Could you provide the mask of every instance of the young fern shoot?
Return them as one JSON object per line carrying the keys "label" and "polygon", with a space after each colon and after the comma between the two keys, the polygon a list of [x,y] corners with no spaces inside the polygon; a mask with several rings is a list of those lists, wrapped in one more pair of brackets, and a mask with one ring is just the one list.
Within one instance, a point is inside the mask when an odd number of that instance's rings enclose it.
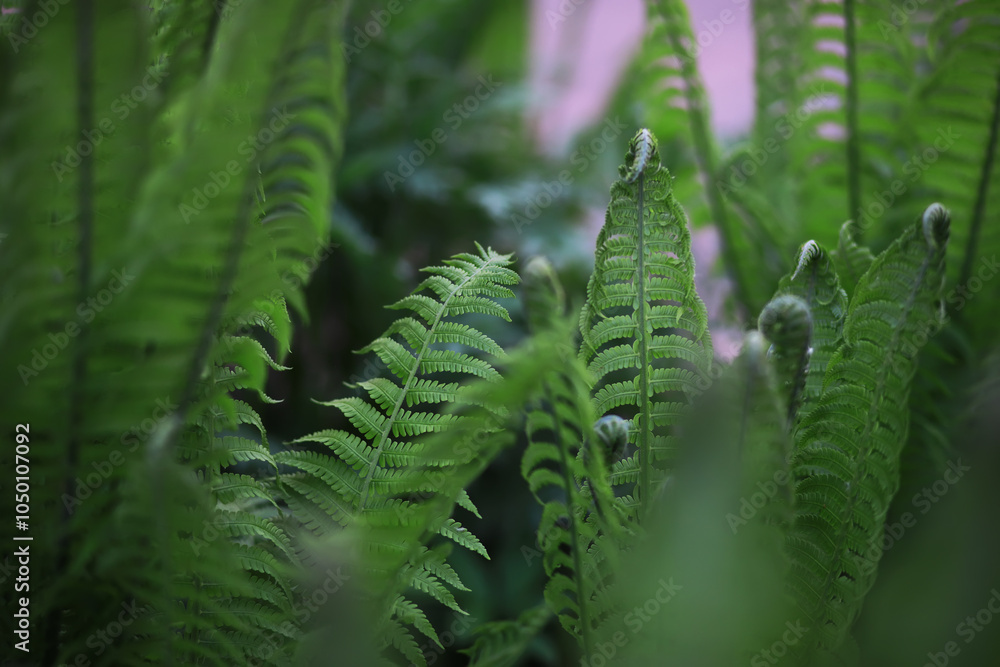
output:
{"label": "young fern shoot", "polygon": [[807,656],[840,649],[873,581],[882,550],[883,524],[899,482],[901,449],[906,441],[909,418],[908,397],[916,366],[916,353],[939,326],[950,216],[941,204],[931,204],[922,217],[873,262],[856,287],[843,327],[843,339],[828,365],[822,393],[801,425],[793,468],[796,479],[796,516],[788,544],[792,561],[791,582],[800,607],[815,630],[808,643]]}
{"label": "young fern shoot", "polygon": [[656,138],[644,128],[632,139],[625,163],[619,169],[620,179],[613,185],[605,223],[597,239],[594,271],[587,287],[587,298],[581,314],[581,355],[594,379],[594,407],[597,418],[615,414],[629,421],[628,438],[635,451],[612,466],[612,485],[632,485],[632,492],[619,500],[634,514],[650,499],[674,448],[672,429],[684,405],[707,385],[712,361],[712,349],[705,306],[695,291],[693,258],[686,215],[672,193],[670,172],[660,164]]}

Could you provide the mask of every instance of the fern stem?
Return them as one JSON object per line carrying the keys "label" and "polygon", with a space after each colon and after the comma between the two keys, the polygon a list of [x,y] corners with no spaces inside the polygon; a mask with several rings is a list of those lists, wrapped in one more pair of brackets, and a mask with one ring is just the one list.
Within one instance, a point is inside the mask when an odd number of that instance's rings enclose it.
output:
{"label": "fern stem", "polygon": [[993,111],[989,132],[989,136],[983,159],[979,182],[970,225],[970,230],[966,245],[963,261],[958,280],[958,285],[965,285],[969,280],[972,270],[973,261],[982,226],[991,177],[1000,129],[1000,69],[998,69],[996,90],[994,98]]}
{"label": "fern stem", "polygon": [[202,72],[206,71],[211,60],[212,49],[221,23],[221,19],[225,12],[227,7],[227,0],[216,0],[214,10],[211,14],[209,25],[205,35],[202,47]]}
{"label": "fern stem", "polygon": [[[753,303],[747,280],[740,268],[740,261],[736,251],[735,230],[719,189],[710,185],[714,182],[717,172],[716,155],[705,114],[705,97],[697,69],[695,58],[683,41],[677,14],[674,7],[664,11],[664,6],[680,0],[660,0],[659,5],[665,20],[667,33],[673,50],[679,56],[681,72],[684,83],[684,91],[697,164],[704,186],[711,214],[720,234],[725,269],[732,281],[737,301],[747,310],[756,310],[758,305]],[[680,15],[687,20],[686,11]]]}
{"label": "fern stem", "polygon": [[[860,154],[858,123],[858,90],[857,49],[855,17],[855,0],[844,0],[845,40],[846,55],[845,62],[847,79],[846,94],[846,112],[847,136],[846,140],[848,192],[849,201],[847,219],[860,219],[861,213]],[[858,240],[861,244],[862,229],[858,227]]]}
{"label": "fern stem", "polygon": [[[421,364],[429,349],[433,335],[427,335],[415,359],[412,372],[408,376],[386,421],[387,427],[385,432],[380,435],[376,449],[369,462],[369,467],[364,480],[358,503],[358,513],[363,512],[366,507],[370,486],[377,468],[379,459],[384,448],[388,442],[391,431],[391,424],[395,423],[407,395],[420,370]],[[429,332],[433,333],[437,328],[442,318],[447,311],[449,303],[454,295],[460,294],[462,289],[467,283],[472,282],[482,269],[478,269],[470,274],[442,301],[433,321],[430,325]]]}
{"label": "fern stem", "polygon": [[[576,587],[576,601],[579,612],[579,620],[581,628],[581,638],[585,656],[593,655],[593,647],[591,635],[589,611],[590,595],[585,586],[586,579],[581,556],[581,536],[577,527],[578,517],[574,507],[575,501],[580,495],[572,476],[572,468],[566,452],[569,443],[563,442],[563,431],[558,411],[556,398],[552,394],[551,389],[546,383],[545,396],[552,413],[555,444],[560,454],[561,466],[565,487],[570,526],[573,539],[573,563]],[[587,447],[586,438],[581,446]]]}
{"label": "fern stem", "polygon": [[651,493],[650,488],[651,482],[650,468],[652,464],[652,436],[651,403],[649,399],[649,375],[646,314],[647,315],[645,254],[646,250],[645,237],[645,207],[644,196],[645,174],[638,180],[637,199],[638,206],[637,225],[638,244],[637,255],[637,331],[640,408],[640,423],[637,435],[640,453],[639,516],[643,516],[642,506],[650,500]]}
{"label": "fern stem", "polygon": [[[81,321],[79,334],[73,347],[66,461],[63,488],[67,497],[74,497],[73,485],[80,456],[87,377],[87,352],[90,330],[87,323]],[[95,126],[93,105],[94,85],[94,11],[93,0],[82,0],[77,6],[76,33],[77,122],[80,137]],[[78,252],[78,286],[77,303],[84,303],[88,298],[92,269],[94,206],[94,157],[91,151],[81,157],[77,195],[79,239]],[[55,606],[47,615],[43,624],[45,640],[43,664],[55,665],[59,654],[62,611]],[[69,562],[70,530],[70,505],[65,502],[60,518],[60,526],[56,548],[55,571],[60,574],[67,571]]]}

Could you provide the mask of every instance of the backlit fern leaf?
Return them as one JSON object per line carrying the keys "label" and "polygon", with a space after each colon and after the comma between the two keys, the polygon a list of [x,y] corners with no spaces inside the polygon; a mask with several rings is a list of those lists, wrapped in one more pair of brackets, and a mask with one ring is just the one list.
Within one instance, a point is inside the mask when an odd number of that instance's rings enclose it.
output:
{"label": "backlit fern leaf", "polygon": [[[319,505],[336,523],[345,526],[358,522],[385,531],[410,524],[417,502],[440,489],[436,483],[415,484],[406,469],[427,460],[426,436],[457,427],[463,416],[435,411],[437,404],[463,404],[462,383],[475,377],[496,383],[500,378],[490,359],[502,355],[502,349],[484,333],[458,320],[470,314],[490,315],[509,321],[507,310],[493,299],[513,297],[509,287],[519,279],[508,267],[511,257],[478,247],[478,254],[461,254],[439,266],[424,269],[429,275],[415,290],[389,308],[410,310],[413,314],[397,319],[384,334],[359,352],[375,352],[392,374],[360,383],[368,397],[351,397],[323,403],[341,411],[356,431],[326,430],[295,440],[296,444],[312,443],[320,448],[280,452],[275,461],[308,474],[283,479],[289,492]],[[448,586],[464,589],[452,570],[441,561],[412,555],[399,576],[414,588],[461,612]],[[411,660],[420,653],[408,637],[408,625],[426,634],[430,627],[423,615],[416,615],[409,604],[398,600],[390,606],[395,620],[388,625],[382,641],[402,651]],[[438,534],[487,558],[486,550],[475,536],[450,517],[435,528]],[[407,545],[368,541],[367,548],[406,553]],[[438,460],[433,466],[446,476],[454,460]],[[322,523],[312,522],[311,528],[321,530]],[[309,476],[322,481],[320,486],[309,481]]]}
{"label": "backlit fern leaf", "polygon": [[629,439],[638,450],[629,457],[636,461],[618,472],[620,481],[637,484],[635,495],[643,502],[649,501],[656,464],[662,466],[672,456],[671,428],[689,398],[708,382],[712,351],[705,307],[694,288],[694,266],[686,215],[671,193],[671,176],[661,164],[654,137],[646,159],[646,167],[628,183],[645,130],[634,138],[617,182],[612,186],[605,224],[598,236],[594,271],[587,287],[587,299],[581,314],[582,356],[596,382],[593,391],[596,417],[616,413],[630,421]]}

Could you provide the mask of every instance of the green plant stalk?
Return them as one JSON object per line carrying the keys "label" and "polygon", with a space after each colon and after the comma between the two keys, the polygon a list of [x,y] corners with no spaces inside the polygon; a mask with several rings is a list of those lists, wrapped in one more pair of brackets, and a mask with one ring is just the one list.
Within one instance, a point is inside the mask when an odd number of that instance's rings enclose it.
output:
{"label": "green plant stalk", "polygon": [[[713,218],[718,228],[722,243],[722,253],[726,271],[731,278],[737,301],[746,309],[754,307],[747,284],[741,270],[742,262],[738,256],[734,239],[735,231],[721,194],[717,188],[709,187],[717,173],[716,156],[704,111],[704,95],[693,56],[683,44],[681,32],[673,16],[666,16],[666,25],[672,48],[678,54],[685,86],[685,93],[697,164],[707,191],[706,195]],[[664,0],[660,0],[659,5],[663,14]],[[665,0],[667,4],[677,0]]]}
{"label": "green plant stalk", "polygon": [[[545,390],[546,399],[553,412],[553,430],[559,452],[566,494],[570,526],[573,537],[573,562],[576,575],[574,579],[577,585],[577,604],[580,612],[581,637],[585,656],[593,654],[593,642],[590,629],[590,619],[588,609],[590,602],[590,593],[586,590],[581,555],[581,536],[577,526],[577,517],[573,505],[573,501],[579,494],[574,492],[575,480],[572,479],[571,466],[566,454],[567,444],[563,442],[563,430],[559,421],[556,400],[547,384]],[[585,441],[582,446],[587,446]]]}
{"label": "green plant stalk", "polygon": [[972,266],[976,251],[976,247],[981,231],[994,161],[1000,129],[1000,70],[998,70],[989,136],[984,154],[972,217],[970,224],[970,231],[958,280],[959,285],[967,284],[972,272]]}
{"label": "green plant stalk", "polygon": [[[639,375],[640,396],[644,399],[649,399],[649,366],[644,362],[648,357],[646,336],[645,257],[645,220],[644,195],[645,175],[640,175],[638,186],[638,215],[637,220],[639,243],[637,268],[638,272],[637,289],[639,306],[637,313]],[[650,400],[641,400],[640,411],[641,416],[640,429],[638,434],[640,451],[640,502],[644,507],[650,501],[651,495],[652,439],[652,427]],[[638,515],[643,516],[641,510]]]}
{"label": "green plant stalk", "polygon": [[[846,108],[847,140],[846,138],[848,191],[848,209],[847,219],[852,219],[856,216],[860,217],[861,206],[860,163],[860,151],[858,131],[858,89],[857,50],[855,16],[855,0],[844,0],[845,39],[846,55],[845,61],[847,73]],[[858,243],[862,242],[862,229],[858,228]]]}
{"label": "green plant stalk", "polygon": [[[433,336],[428,336],[423,342],[415,358],[413,368],[402,388],[391,412],[387,417],[387,424],[395,423],[408,393],[420,372],[421,364],[429,349]],[[375,452],[371,458],[361,491],[357,511],[362,514],[366,507],[369,496],[369,489],[378,465],[381,454],[389,440],[392,429],[388,427],[378,440]],[[461,293],[462,287],[474,279],[475,273],[473,273],[439,305],[434,321],[430,323],[428,331],[432,332],[437,330],[442,318],[448,310],[448,305],[452,297]]]}
{"label": "green plant stalk", "polygon": [[[86,399],[87,365],[87,351],[90,329],[87,323],[82,323],[80,333],[73,347],[66,463],[63,482],[64,493],[73,498],[73,486],[80,456],[83,421],[83,406]],[[77,116],[79,136],[95,126],[93,105],[94,85],[94,8],[92,0],[82,0],[77,7],[76,24],[77,91],[78,99]],[[80,236],[78,251],[78,303],[84,303],[88,296],[92,271],[94,207],[94,155],[91,151],[81,158],[78,194],[78,225]],[[60,644],[59,635],[61,611],[54,606],[43,622],[45,641],[43,663],[55,666]],[[56,572],[64,572],[68,569],[70,542],[70,506],[64,502],[60,518],[59,536],[57,541]]]}

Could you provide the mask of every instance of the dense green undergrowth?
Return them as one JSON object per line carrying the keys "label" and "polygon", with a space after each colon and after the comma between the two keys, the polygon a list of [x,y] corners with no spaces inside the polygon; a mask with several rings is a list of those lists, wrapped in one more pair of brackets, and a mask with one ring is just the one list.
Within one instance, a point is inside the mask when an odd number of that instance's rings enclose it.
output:
{"label": "dense green undergrowth", "polygon": [[[975,613],[999,584],[989,552],[991,484],[998,371],[996,252],[1000,249],[995,161],[1000,110],[1000,6],[985,0],[905,11],[887,2],[754,2],[758,95],[756,124],[747,142],[722,153],[711,136],[694,57],[706,46],[679,1],[650,1],[648,37],[623,89],[647,128],[634,132],[613,185],[585,291],[567,288],[545,257],[522,258],[478,244],[424,269],[416,287],[393,304],[389,328],[358,350],[378,367],[323,405],[332,426],[279,443],[261,415],[269,372],[285,373],[295,315],[309,319],[305,285],[319,261],[349,235],[333,211],[348,110],[348,2],[235,2],[83,0],[69,5],[31,3],[2,23],[11,47],[0,56],[0,256],[3,422],[10,431],[2,494],[19,550],[4,561],[6,653],[12,664],[74,665],[467,664],[869,665],[955,658],[979,665],[999,644],[984,623],[967,642],[962,609]],[[488,469],[512,454],[536,506],[534,540],[517,549],[526,563],[542,562],[545,582],[511,618],[475,618],[467,611],[487,577],[514,577],[510,563],[494,563],[476,528],[497,521],[470,492]],[[728,360],[714,350],[706,306],[696,288],[691,229],[710,219],[718,227],[732,315],[744,323],[739,353]]]}

